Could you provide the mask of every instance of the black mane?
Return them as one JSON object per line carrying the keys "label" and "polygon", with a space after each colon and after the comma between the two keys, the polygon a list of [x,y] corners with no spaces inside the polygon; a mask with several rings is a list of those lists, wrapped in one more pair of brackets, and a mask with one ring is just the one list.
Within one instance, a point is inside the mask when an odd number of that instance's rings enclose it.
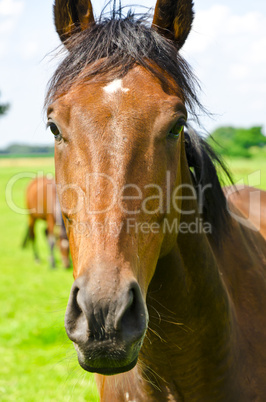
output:
{"label": "black mane", "polygon": [[[67,92],[73,84],[93,79],[100,79],[107,74],[112,78],[122,78],[133,66],[137,64],[142,66],[160,79],[164,84],[169,86],[169,81],[166,76],[153,69],[151,61],[172,77],[179,87],[189,112],[197,119],[197,110],[206,111],[196,96],[199,85],[187,62],[182,58],[175,43],[163,37],[147,24],[147,15],[137,18],[130,12],[123,18],[120,11],[114,13],[110,19],[101,19],[86,30],[76,33],[64,43],[68,53],[57,69],[49,84],[46,100],[46,106],[62,94]],[[228,215],[225,197],[221,187],[213,161],[218,163],[226,173],[230,177],[222,162],[207,143],[191,129],[187,126],[186,137],[186,151],[189,166],[194,170],[193,179],[196,190],[199,186],[211,185],[210,189],[206,191],[203,207],[203,218],[212,225],[214,235],[219,233],[225,226]],[[101,64],[96,62],[101,59]]]}
{"label": "black mane", "polygon": [[204,192],[204,198],[200,200],[203,204],[198,206],[201,211],[204,221],[210,223],[212,228],[212,233],[217,241],[219,241],[219,235],[221,231],[225,232],[228,227],[228,219],[229,215],[227,207],[227,202],[218,177],[215,165],[224,173],[231,183],[233,182],[230,173],[219,156],[214,151],[208,143],[201,137],[187,124],[185,134],[185,146],[187,159],[189,167],[192,168],[192,177],[195,189],[200,191],[203,188],[207,188]]}

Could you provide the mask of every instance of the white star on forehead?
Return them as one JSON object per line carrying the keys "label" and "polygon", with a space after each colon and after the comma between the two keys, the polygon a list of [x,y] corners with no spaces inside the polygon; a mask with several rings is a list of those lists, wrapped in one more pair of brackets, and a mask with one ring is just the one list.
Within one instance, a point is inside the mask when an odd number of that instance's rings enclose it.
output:
{"label": "white star on forehead", "polygon": [[129,91],[129,88],[123,88],[123,83],[122,79],[115,79],[115,80],[111,82],[102,89],[106,92],[106,93],[111,94],[115,93],[119,91],[125,92],[125,93]]}

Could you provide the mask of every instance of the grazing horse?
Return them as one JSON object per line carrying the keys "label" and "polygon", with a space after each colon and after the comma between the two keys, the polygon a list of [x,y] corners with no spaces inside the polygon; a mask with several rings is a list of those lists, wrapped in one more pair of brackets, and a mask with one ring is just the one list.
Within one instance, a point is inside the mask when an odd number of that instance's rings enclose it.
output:
{"label": "grazing horse", "polygon": [[46,176],[42,176],[34,179],[28,185],[26,192],[26,204],[28,211],[29,220],[25,240],[24,238],[23,247],[25,247],[28,241],[31,240],[33,247],[34,256],[36,261],[39,261],[39,257],[36,246],[35,239],[35,224],[37,220],[42,220],[46,221],[47,227],[45,232],[47,237],[50,250],[50,262],[52,267],[55,267],[54,248],[56,242],[56,238],[54,233],[56,224],[59,226],[59,243],[62,260],[65,268],[70,267],[69,252],[69,245],[66,230],[60,209],[59,201],[57,196],[56,189],[55,180]]}
{"label": "grazing horse", "polygon": [[254,226],[262,235],[266,240],[266,191],[252,187],[244,185],[245,186],[233,186],[225,187],[224,190],[227,200],[235,206],[244,216],[238,215],[233,211],[235,218],[242,220],[243,224],[249,225],[250,220]]}
{"label": "grazing horse", "polygon": [[193,18],[193,0],[157,0],[151,28],[144,18],[138,19],[131,13],[124,17],[120,9],[108,19],[95,20],[90,0],[56,0],[54,8],[55,25],[67,53],[50,82],[46,102],[49,127],[55,138],[55,166],[58,195],[69,238],[75,279],[70,295],[65,318],[65,328],[76,349],[80,365],[86,370],[95,373],[101,401],[202,401],[265,401],[266,397],[266,270],[266,243],[261,236],[230,217],[214,165],[219,160],[210,148],[187,123],[187,113],[196,114],[198,105],[194,76],[179,52],[190,31]]}

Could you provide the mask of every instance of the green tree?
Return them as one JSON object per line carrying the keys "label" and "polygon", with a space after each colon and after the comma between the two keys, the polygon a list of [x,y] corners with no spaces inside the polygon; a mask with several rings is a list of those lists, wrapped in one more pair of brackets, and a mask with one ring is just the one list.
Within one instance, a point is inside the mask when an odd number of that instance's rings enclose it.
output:
{"label": "green tree", "polygon": [[217,129],[208,137],[208,141],[217,152],[223,155],[228,156],[251,157],[256,150],[264,149],[266,152],[266,138],[263,134],[263,130],[261,126],[258,126],[247,129],[243,128],[225,127],[221,127]]}

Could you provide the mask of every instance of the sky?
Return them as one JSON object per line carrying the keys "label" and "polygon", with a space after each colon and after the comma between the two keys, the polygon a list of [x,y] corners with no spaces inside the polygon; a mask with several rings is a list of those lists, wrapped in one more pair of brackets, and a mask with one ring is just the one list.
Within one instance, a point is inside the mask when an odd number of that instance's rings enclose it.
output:
{"label": "sky", "polygon": [[[212,117],[201,116],[201,122],[206,132],[212,132],[216,127],[227,125],[242,127],[263,126],[266,133],[266,0],[194,0],[196,14],[192,30],[181,52],[183,56],[191,65],[201,84],[200,98],[205,107],[212,113]],[[54,144],[50,131],[45,129],[46,122],[43,107],[46,86],[58,62],[50,53],[61,44],[54,28],[52,10],[53,0],[0,0],[0,103],[9,102],[11,107],[7,115],[0,118],[0,149],[12,143],[43,144]],[[155,7],[155,0],[123,0],[122,5],[138,3],[148,7]],[[99,14],[105,2],[104,0],[92,0],[95,16]]]}

